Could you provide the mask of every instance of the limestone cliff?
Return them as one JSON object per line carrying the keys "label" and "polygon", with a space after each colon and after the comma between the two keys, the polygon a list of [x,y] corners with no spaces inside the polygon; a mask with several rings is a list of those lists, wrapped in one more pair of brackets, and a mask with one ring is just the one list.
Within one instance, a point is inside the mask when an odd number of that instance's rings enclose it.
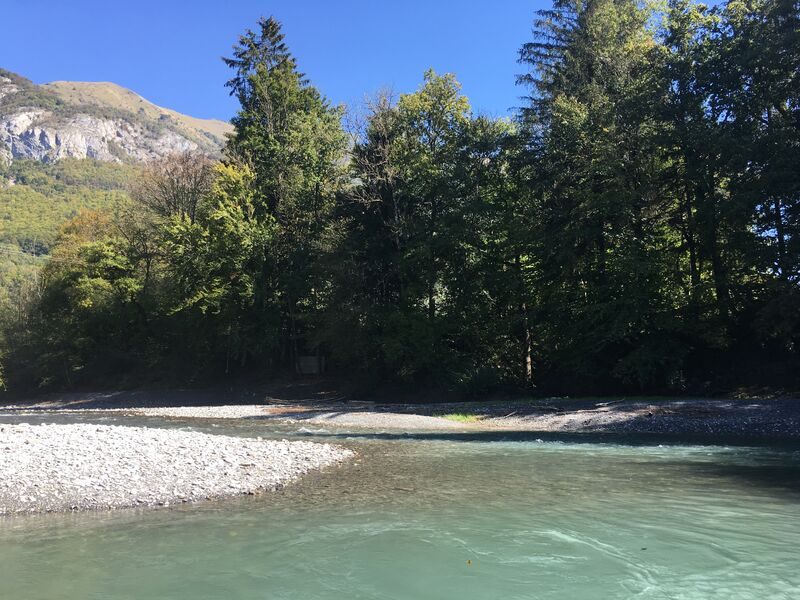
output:
{"label": "limestone cliff", "polygon": [[37,85],[22,77],[0,69],[0,160],[7,162],[18,159],[29,159],[52,162],[65,158],[88,158],[118,162],[143,161],[183,150],[199,150],[218,155],[224,144],[226,135],[231,129],[230,125],[221,121],[197,119],[154,105],[131,91],[111,83],[59,82]]}

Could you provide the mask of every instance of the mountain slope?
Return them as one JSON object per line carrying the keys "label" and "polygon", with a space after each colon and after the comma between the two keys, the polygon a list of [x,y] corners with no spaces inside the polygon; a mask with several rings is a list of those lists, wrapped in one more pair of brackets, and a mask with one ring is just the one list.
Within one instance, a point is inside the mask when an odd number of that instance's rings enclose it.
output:
{"label": "mountain slope", "polygon": [[167,118],[171,119],[187,132],[200,136],[215,138],[220,145],[224,142],[226,134],[233,130],[231,125],[224,121],[212,119],[201,119],[189,116],[155,105],[132,91],[111,82],[80,82],[56,81],[43,85],[45,89],[53,91],[66,102],[79,105],[96,105],[125,110],[142,115],[152,120]]}
{"label": "mountain slope", "polygon": [[216,154],[220,152],[231,126],[223,121],[198,119],[157,106],[131,91],[112,83],[71,82],[61,81],[39,86],[19,75],[0,69],[0,158],[8,162],[19,159],[30,159],[52,163],[63,158],[92,158],[105,161],[122,162],[144,161],[178,151],[195,150]]}

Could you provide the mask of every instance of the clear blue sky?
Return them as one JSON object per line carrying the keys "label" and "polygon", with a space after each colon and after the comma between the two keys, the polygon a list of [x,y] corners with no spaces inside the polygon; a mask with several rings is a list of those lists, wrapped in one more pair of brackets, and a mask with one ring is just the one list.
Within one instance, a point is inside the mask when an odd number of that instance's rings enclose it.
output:
{"label": "clear blue sky", "polygon": [[387,85],[399,93],[416,90],[426,69],[456,73],[476,110],[499,116],[518,104],[523,91],[513,83],[520,66],[515,62],[518,47],[529,38],[534,10],[549,4],[549,0],[402,0],[394,2],[375,0],[0,0],[0,66],[42,83],[54,80],[111,81],[129,88],[157,104],[199,117],[231,118],[237,107],[223,86],[229,75],[219,57],[226,55],[245,28],[254,27],[259,16],[273,15],[283,23],[288,45],[313,83],[335,103],[359,104],[365,95]]}

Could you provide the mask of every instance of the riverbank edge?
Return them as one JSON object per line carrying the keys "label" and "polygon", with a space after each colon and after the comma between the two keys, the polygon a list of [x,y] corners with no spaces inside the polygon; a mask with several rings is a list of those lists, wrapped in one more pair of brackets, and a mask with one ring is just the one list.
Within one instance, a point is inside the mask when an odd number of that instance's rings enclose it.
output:
{"label": "riverbank edge", "polygon": [[738,437],[745,439],[800,441],[800,399],[792,397],[764,399],[670,398],[554,398],[532,400],[444,403],[388,403],[340,400],[290,399],[271,396],[258,397],[252,394],[235,397],[216,396],[213,392],[174,391],[168,392],[122,392],[64,395],[44,400],[0,407],[0,416],[68,413],[76,415],[114,414],[175,419],[236,419],[259,420],[290,425],[379,432],[429,431],[486,433],[504,431],[539,433],[584,434],[690,435],[710,439]]}

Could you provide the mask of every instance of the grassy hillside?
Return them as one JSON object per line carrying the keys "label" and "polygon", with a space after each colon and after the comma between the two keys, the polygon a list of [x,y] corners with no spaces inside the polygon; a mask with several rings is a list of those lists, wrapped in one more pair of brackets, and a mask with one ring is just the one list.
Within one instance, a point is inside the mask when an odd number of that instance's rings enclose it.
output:
{"label": "grassy hillside", "polygon": [[229,123],[220,120],[195,118],[155,105],[132,91],[110,82],[81,82],[57,81],[40,86],[46,90],[52,92],[59,98],[68,104],[85,106],[90,105],[127,111],[148,119],[172,124],[180,131],[197,140],[211,140],[220,145],[224,144],[226,134],[233,130]]}

